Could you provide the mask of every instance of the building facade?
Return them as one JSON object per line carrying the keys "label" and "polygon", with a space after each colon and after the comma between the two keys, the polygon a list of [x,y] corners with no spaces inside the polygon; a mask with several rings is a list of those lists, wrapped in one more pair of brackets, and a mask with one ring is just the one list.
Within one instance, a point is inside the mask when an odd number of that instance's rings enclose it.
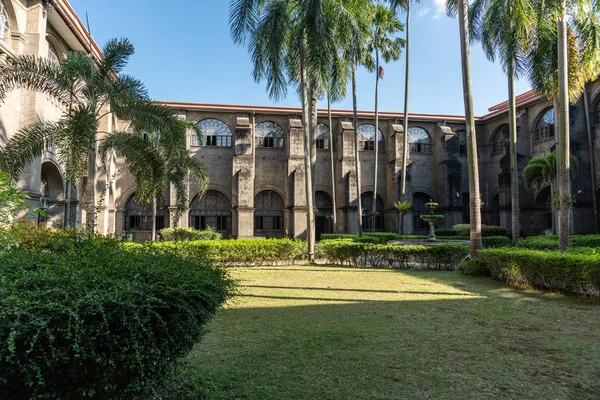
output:
{"label": "building facade", "polygon": [[[314,172],[317,233],[332,232],[335,212],[338,232],[356,232],[358,228],[358,197],[362,199],[363,228],[397,232],[399,224],[393,204],[399,199],[404,134],[408,135],[410,156],[407,185],[408,198],[412,200],[414,209],[405,219],[405,232],[422,233],[427,230],[418,216],[426,211],[425,203],[432,199],[438,203],[446,217],[440,227],[469,222],[469,197],[464,116],[410,114],[408,130],[402,127],[402,113],[380,113],[379,132],[375,132],[373,112],[359,111],[358,135],[361,193],[356,190],[353,114],[351,110],[334,110],[330,128],[326,110],[319,110],[316,140],[317,154]],[[183,119],[199,124],[203,131],[202,139],[189,134],[189,151],[207,167],[210,179],[208,191],[202,198],[192,181],[189,185],[189,210],[175,220],[174,195],[169,189],[160,206],[156,223],[158,228],[173,226],[203,228],[210,226],[229,237],[305,237],[306,231],[303,134],[300,108],[221,105],[167,102]],[[39,0],[0,0],[0,63],[21,53],[59,59],[68,51],[85,51],[101,57],[100,51],[66,0],[56,0],[51,10],[45,10]],[[570,108],[571,150],[580,162],[572,189],[579,192],[573,212],[573,229],[575,233],[597,232],[596,202],[600,170],[594,161],[600,153],[600,80],[587,84],[585,96]],[[504,103],[490,108],[490,113],[476,119],[483,220],[485,224],[511,227],[510,170],[508,147],[508,105]],[[96,184],[98,196],[97,230],[102,233],[133,234],[139,238],[150,238],[150,208],[133,202],[136,188],[132,176],[114,159],[107,168],[99,165]],[[517,98],[518,162],[520,172],[531,158],[549,153],[556,147],[552,102],[529,91]],[[42,158],[35,161],[20,180],[20,186],[31,198],[31,206],[46,208],[48,217],[37,222],[58,226],[64,225],[67,188],[50,142]],[[60,115],[61,108],[47,97],[20,89],[12,93],[0,107],[0,145],[21,128],[37,119],[50,120]],[[550,184],[537,188],[525,188],[520,182],[521,230],[527,234],[542,234],[552,230],[555,218],[551,210]],[[377,217],[373,220],[368,216],[373,206],[375,147],[379,149],[376,202]],[[84,220],[85,209],[75,194],[70,206],[76,222]],[[126,124],[108,114],[103,123],[103,132],[124,128]],[[331,130],[334,148],[329,148]]]}

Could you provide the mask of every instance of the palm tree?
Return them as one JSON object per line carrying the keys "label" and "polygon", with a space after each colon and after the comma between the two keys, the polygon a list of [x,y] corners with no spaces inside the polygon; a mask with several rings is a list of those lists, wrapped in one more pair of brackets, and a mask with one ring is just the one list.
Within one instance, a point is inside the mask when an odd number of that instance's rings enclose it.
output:
{"label": "palm tree", "polygon": [[369,57],[367,61],[367,65],[371,71],[374,67],[376,77],[375,94],[375,131],[374,148],[375,152],[374,167],[373,200],[372,198],[372,231],[375,232],[375,224],[377,196],[378,161],[379,145],[379,116],[378,109],[379,81],[383,78],[384,70],[380,63],[380,56],[387,63],[398,60],[400,57],[401,50],[404,45],[404,39],[391,37],[404,28],[394,12],[383,4],[377,4],[374,12],[372,32],[371,37],[368,43],[368,50],[371,56],[374,51],[375,58]]}
{"label": "palm tree", "polygon": [[97,153],[96,149],[99,138],[109,133],[99,130],[101,120],[114,115],[122,120],[128,120],[135,124],[142,121],[147,125],[154,124],[158,125],[165,116],[165,110],[150,101],[144,85],[138,80],[121,72],[134,52],[134,46],[126,39],[112,39],[103,48],[103,58],[99,60],[80,52],[71,52],[58,64],[43,58],[27,55],[16,57],[0,70],[0,99],[4,99],[11,90],[22,88],[42,93],[54,98],[64,106],[64,111],[57,121],[38,121],[20,130],[8,141],[0,156],[1,167],[11,173],[16,180],[24,169],[43,154],[44,142],[52,141],[57,151],[58,162],[65,168],[65,177],[69,188],[73,184],[80,186],[81,193],[88,187],[87,227],[93,231],[95,223]]}
{"label": "palm tree", "polygon": [[395,208],[400,220],[399,227],[399,235],[403,235],[404,216],[412,209],[412,204],[410,201],[406,200],[402,201],[400,200],[394,204],[394,208]]}
{"label": "palm tree", "polygon": [[463,90],[465,113],[467,147],[468,167],[470,199],[470,254],[475,257],[482,249],[481,220],[481,201],[479,187],[479,178],[477,148],[473,103],[469,47],[470,43],[468,32],[468,18],[469,8],[467,0],[447,0],[446,5],[448,14],[455,17],[458,13],[461,55]]}
{"label": "palm tree", "polygon": [[530,77],[533,87],[543,94],[553,97],[558,126],[558,170],[557,175],[559,219],[559,250],[563,251],[567,248],[570,229],[571,179],[569,117],[569,103],[577,101],[582,92],[586,82],[595,78],[600,64],[600,24],[598,18],[598,3],[586,0],[577,1],[571,0],[562,0],[557,2],[537,2],[536,32],[532,37],[531,51],[528,60],[530,64]]}
{"label": "palm tree", "polygon": [[529,37],[535,23],[535,12],[533,4],[528,0],[475,0],[471,6],[470,15],[470,30],[474,39],[481,42],[485,54],[492,62],[498,57],[508,78],[509,130],[511,177],[512,237],[513,245],[519,239],[520,229],[520,213],[518,187],[519,183],[517,151],[517,126],[516,118],[515,81],[526,69],[524,55]]}
{"label": "palm tree", "polygon": [[[551,202],[552,208],[553,232],[555,227],[554,224],[557,203],[555,197],[555,190],[557,183],[557,168],[556,151],[553,151],[545,156],[532,158],[524,169],[522,175],[524,183],[527,188],[541,190],[546,185],[550,185]],[[574,178],[578,164],[577,157],[570,155],[570,162],[573,167],[570,172],[571,174],[571,179]]]}
{"label": "palm tree", "polygon": [[[412,0],[390,0],[392,8],[396,10],[401,9],[406,10],[406,16],[405,29],[406,33],[405,46],[405,51],[406,65],[405,69],[404,106],[403,126],[404,130],[404,135],[402,155],[402,168],[401,177],[400,200],[404,200],[406,193],[406,180],[409,149],[408,136],[408,117],[409,95],[410,62],[410,24],[411,8]],[[419,3],[419,0],[414,1]]]}
{"label": "palm tree", "polygon": [[178,119],[176,115],[172,115],[158,130],[151,127],[137,126],[133,131],[115,132],[105,138],[98,151],[105,166],[109,154],[114,151],[124,161],[135,180],[137,189],[135,200],[140,203],[151,204],[152,210],[151,224],[152,228],[152,241],[156,241],[156,216],[158,199],[163,199],[167,183],[171,183],[175,189],[177,211],[173,222],[177,221],[181,212],[185,210],[188,204],[187,183],[189,177],[195,180],[199,187],[199,196],[203,196],[207,188],[208,182],[208,176],[202,163],[190,155],[187,149],[187,134],[190,129],[200,137],[201,133],[200,128],[192,122]]}
{"label": "palm tree", "polygon": [[311,262],[314,257],[314,215],[313,202],[312,161],[311,108],[309,104],[309,82],[323,70],[327,64],[327,57],[335,51],[338,42],[335,36],[342,32],[352,32],[357,30],[357,24],[352,9],[356,11],[361,9],[355,5],[366,0],[321,0],[307,1],[285,0],[232,0],[230,12],[230,28],[232,37],[235,43],[248,46],[254,65],[254,77],[256,81],[266,80],[269,95],[276,100],[286,96],[288,81],[296,79],[299,83],[302,111],[302,121],[304,133],[306,205],[307,211],[307,228],[308,258]]}

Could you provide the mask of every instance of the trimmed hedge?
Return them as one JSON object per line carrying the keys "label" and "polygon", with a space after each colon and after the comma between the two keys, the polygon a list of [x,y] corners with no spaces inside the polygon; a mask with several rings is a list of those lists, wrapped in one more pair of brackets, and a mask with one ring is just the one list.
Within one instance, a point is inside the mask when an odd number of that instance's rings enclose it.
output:
{"label": "trimmed hedge", "polygon": [[[549,236],[536,236],[526,237],[519,240],[516,245],[516,247],[539,250],[558,250],[558,236],[554,235]],[[593,235],[574,235],[569,238],[569,247],[600,247],[600,235],[595,234]]]}
{"label": "trimmed hedge", "polygon": [[[499,226],[486,225],[482,225],[482,237],[503,236],[507,236],[507,230],[505,227]],[[455,231],[458,236],[470,236],[470,224],[459,224],[455,225],[451,228]]]}
{"label": "trimmed hedge", "polygon": [[70,242],[59,233],[57,242],[62,242],[61,249],[49,248],[39,251],[14,250],[0,253],[0,389],[4,398],[152,398],[170,382],[170,377],[180,358],[186,355],[203,336],[204,326],[233,291],[233,283],[222,270],[180,257],[151,245],[134,247],[122,246],[117,241],[98,238],[74,238]]}
{"label": "trimmed hedge", "polygon": [[161,237],[163,241],[185,241],[208,240],[218,240],[222,239],[222,234],[209,227],[204,230],[198,230],[191,228],[166,228],[160,230]]}
{"label": "trimmed hedge", "polygon": [[343,239],[322,241],[316,245],[317,257],[327,259],[330,263],[343,265],[360,266],[392,267],[405,268],[418,264],[425,268],[434,269],[453,269],[469,252],[468,247],[460,244],[416,245],[399,245],[375,244],[356,242]]}
{"label": "trimmed hedge", "polygon": [[466,260],[459,265],[459,270],[468,275],[487,275],[507,283],[524,286],[533,286],[541,288],[586,295],[600,295],[600,256],[596,253],[574,252],[563,253],[556,251],[544,251],[514,248],[508,249],[496,249],[484,250],[480,257]]}
{"label": "trimmed hedge", "polygon": [[[154,244],[157,248],[165,249],[187,259],[198,260],[204,260],[219,265],[240,265],[245,266],[291,264],[296,261],[305,259],[307,251],[306,242],[284,238],[282,239],[256,239],[182,242],[163,242]],[[126,243],[127,247],[138,247],[142,245],[134,243]]]}
{"label": "trimmed hedge", "polygon": [[483,237],[482,240],[484,249],[485,248],[495,248],[510,247],[512,244],[511,240],[508,237],[504,236],[492,236],[490,237]]}

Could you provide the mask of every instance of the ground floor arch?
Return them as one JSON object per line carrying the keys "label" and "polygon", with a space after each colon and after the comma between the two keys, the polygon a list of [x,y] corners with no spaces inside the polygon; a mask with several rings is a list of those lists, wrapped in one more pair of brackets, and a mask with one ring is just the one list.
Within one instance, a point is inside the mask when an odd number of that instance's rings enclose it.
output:
{"label": "ground floor arch", "polygon": [[[134,240],[151,240],[152,232],[152,203],[138,203],[135,198],[135,192],[129,196],[129,197],[125,205],[123,215],[123,229],[125,234],[129,236]],[[157,234],[162,229],[166,227],[166,211],[161,207],[157,207],[155,225]]]}
{"label": "ground floor arch", "polygon": [[421,215],[429,213],[429,211],[426,204],[431,201],[431,197],[427,194],[422,192],[414,192],[412,198],[412,212],[413,232],[421,234],[427,233],[429,229],[429,225],[420,218],[420,214]]}
{"label": "ground floor arch", "polygon": [[316,209],[315,218],[315,236],[316,240],[320,240],[321,234],[326,233],[333,233],[333,202],[331,196],[327,192],[318,190],[315,194],[315,205]]}
{"label": "ground floor arch", "polygon": [[56,164],[50,161],[42,162],[40,176],[40,192],[41,196],[39,202],[40,213],[38,214],[37,221],[38,225],[45,225],[53,227],[62,227],[65,223],[64,219],[66,210],[65,193],[65,185],[60,171]]}
{"label": "ground floor arch", "polygon": [[284,221],[284,203],[283,199],[277,192],[270,190],[264,190],[256,194],[254,201],[254,235],[257,237],[281,237],[285,236]]}
{"label": "ground floor arch", "polygon": [[217,231],[227,238],[231,237],[232,233],[232,219],[231,204],[229,200],[222,192],[215,190],[208,190],[204,196],[195,195],[190,205],[189,218],[189,226],[199,230],[203,230],[209,227]]}
{"label": "ground floor arch", "polygon": [[363,231],[380,231],[384,230],[384,203],[380,196],[377,194],[376,203],[376,210],[377,214],[374,219],[371,217],[371,213],[373,210],[373,191],[364,192],[361,196],[362,212],[362,219]]}

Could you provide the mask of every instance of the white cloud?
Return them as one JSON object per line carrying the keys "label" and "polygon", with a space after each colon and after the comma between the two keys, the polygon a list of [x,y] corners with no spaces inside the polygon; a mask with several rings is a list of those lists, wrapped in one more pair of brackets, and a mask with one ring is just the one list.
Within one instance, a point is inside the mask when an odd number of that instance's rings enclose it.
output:
{"label": "white cloud", "polygon": [[436,20],[440,18],[440,15],[438,14],[436,14],[431,17],[433,18],[431,19]]}
{"label": "white cloud", "polygon": [[417,12],[417,15],[420,17],[422,17],[429,13],[430,9],[429,7],[425,7]]}
{"label": "white cloud", "polygon": [[446,10],[446,0],[433,0],[433,2],[435,9],[432,19],[438,19],[443,15],[445,14]]}

